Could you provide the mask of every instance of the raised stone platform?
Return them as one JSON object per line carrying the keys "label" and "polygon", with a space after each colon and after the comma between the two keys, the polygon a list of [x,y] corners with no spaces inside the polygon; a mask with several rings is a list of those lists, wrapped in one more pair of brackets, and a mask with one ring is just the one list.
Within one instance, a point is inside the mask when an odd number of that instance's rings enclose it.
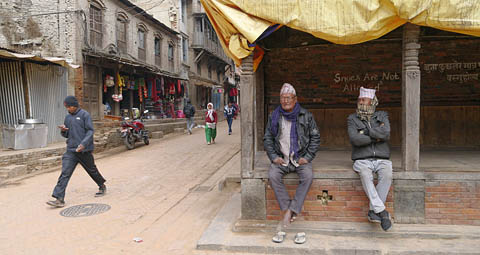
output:
{"label": "raised stone platform", "polygon": [[[220,254],[235,253],[290,254],[339,254],[343,255],[348,254],[403,255],[414,254],[478,254],[480,247],[480,227],[472,226],[454,226],[419,224],[395,224],[392,230],[388,232],[382,231],[378,224],[364,223],[316,222],[294,222],[287,231],[286,240],[280,244],[273,243],[271,239],[274,234],[275,222],[267,221],[240,221],[241,195],[236,193],[231,199],[221,210],[203,234],[197,243],[197,250],[215,251]],[[293,243],[294,234],[301,231],[307,233],[307,242],[302,245]]]}
{"label": "raised stone platform", "polygon": [[[393,183],[385,206],[397,223],[416,223],[466,225],[475,225],[480,226],[480,206],[478,202],[480,195],[480,159],[477,151],[421,151],[420,171],[406,172],[401,170],[401,160],[400,151],[394,149],[392,153],[393,171]],[[313,183],[306,198],[302,212],[299,216],[300,220],[315,221],[367,222],[365,216],[369,210],[368,199],[364,192],[358,174],[352,170],[352,162],[350,158],[351,151],[337,150],[335,151],[318,151],[316,159],[312,162],[314,177]],[[281,219],[281,213],[276,200],[274,192],[268,184],[268,171],[270,164],[265,152],[258,152],[255,158],[255,166],[252,178],[242,180],[242,188],[245,202],[242,211],[246,219],[277,220]],[[298,177],[294,172],[285,176],[284,181],[289,193],[293,195],[298,184]]]}

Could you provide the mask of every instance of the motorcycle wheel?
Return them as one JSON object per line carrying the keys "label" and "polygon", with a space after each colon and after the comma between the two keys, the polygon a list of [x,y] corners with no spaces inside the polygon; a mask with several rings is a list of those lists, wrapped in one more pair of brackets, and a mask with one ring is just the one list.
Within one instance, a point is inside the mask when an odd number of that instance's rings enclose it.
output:
{"label": "motorcycle wheel", "polygon": [[130,134],[125,137],[124,142],[125,145],[128,150],[134,149],[135,145],[135,137],[134,139],[133,135]]}
{"label": "motorcycle wheel", "polygon": [[148,136],[145,136],[143,139],[145,145],[149,145],[149,140]]}

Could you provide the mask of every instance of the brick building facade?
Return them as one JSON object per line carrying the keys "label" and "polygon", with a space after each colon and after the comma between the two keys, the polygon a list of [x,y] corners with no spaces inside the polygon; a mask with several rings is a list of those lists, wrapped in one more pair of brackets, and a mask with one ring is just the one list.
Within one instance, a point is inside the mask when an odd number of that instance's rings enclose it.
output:
{"label": "brick building facade", "polygon": [[[279,92],[283,83],[288,82],[295,86],[299,103],[313,113],[321,134],[321,148],[313,162],[314,180],[304,205],[300,220],[362,222],[367,222],[368,201],[358,176],[352,169],[349,138],[347,132],[347,116],[355,112],[358,89],[362,86],[376,89],[379,102],[378,110],[384,110],[389,113],[391,125],[391,138],[393,169],[393,182],[386,205],[397,223],[419,223],[480,225],[480,169],[476,163],[476,156],[480,147],[480,87],[479,38],[468,36],[407,24],[378,39],[355,45],[340,45],[330,43],[294,29],[283,27],[258,43],[267,50],[257,71],[253,72],[252,56],[243,59],[241,80],[242,92],[242,127],[249,127],[242,130],[242,219],[247,225],[258,220],[279,220],[281,213],[268,180],[269,161],[263,150],[263,136],[267,117],[279,103]],[[296,174],[288,174],[285,180],[289,193],[293,195],[299,180]]]}

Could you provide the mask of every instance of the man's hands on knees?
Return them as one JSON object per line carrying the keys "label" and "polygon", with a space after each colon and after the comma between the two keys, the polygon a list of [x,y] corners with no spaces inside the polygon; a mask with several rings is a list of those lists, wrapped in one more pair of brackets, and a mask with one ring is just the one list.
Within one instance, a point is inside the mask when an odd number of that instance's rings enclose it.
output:
{"label": "man's hands on knees", "polygon": [[308,164],[309,163],[307,159],[303,158],[300,158],[298,162],[299,166],[300,165]]}
{"label": "man's hands on knees", "polygon": [[[282,159],[284,158],[278,157],[277,158],[273,160],[273,163],[277,165],[283,165],[287,163]],[[300,158],[298,162],[299,166],[300,165],[308,164],[309,163],[307,159],[303,158]]]}
{"label": "man's hands on knees", "polygon": [[285,164],[284,160],[280,157],[278,157],[274,159],[273,162],[274,164],[279,165]]}

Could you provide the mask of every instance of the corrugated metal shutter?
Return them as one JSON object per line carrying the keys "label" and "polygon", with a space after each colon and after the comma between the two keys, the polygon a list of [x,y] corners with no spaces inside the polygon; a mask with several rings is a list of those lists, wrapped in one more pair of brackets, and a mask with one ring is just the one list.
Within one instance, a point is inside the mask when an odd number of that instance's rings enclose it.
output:
{"label": "corrugated metal shutter", "polygon": [[13,61],[9,62],[0,62],[0,123],[7,124],[18,124],[18,119],[24,119],[26,116],[24,98],[24,92],[22,82],[21,69],[21,65],[19,61]]}
{"label": "corrugated metal shutter", "polygon": [[26,69],[31,113],[33,119],[42,119],[48,127],[48,137],[47,142],[49,143],[62,141],[64,140],[57,128],[57,126],[62,124],[65,116],[67,112],[63,105],[63,101],[67,94],[67,79],[68,73],[65,67],[50,65],[42,65],[31,63],[26,63],[25,67]]}

